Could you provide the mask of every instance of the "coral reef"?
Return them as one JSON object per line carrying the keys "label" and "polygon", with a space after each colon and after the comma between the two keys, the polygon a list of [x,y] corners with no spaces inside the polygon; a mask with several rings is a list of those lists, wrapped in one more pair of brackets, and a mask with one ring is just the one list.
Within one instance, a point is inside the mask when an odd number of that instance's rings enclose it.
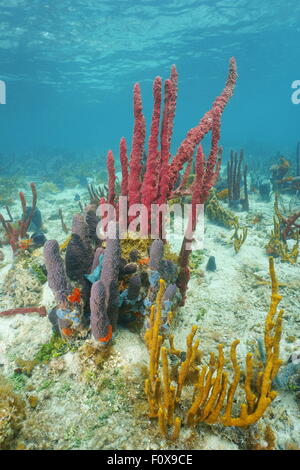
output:
{"label": "coral reef", "polygon": [[[30,208],[21,194],[23,219],[14,223],[9,206],[2,226],[15,254],[12,267],[9,247],[3,246],[3,284],[0,295],[5,309],[0,314],[4,327],[0,334],[0,364],[25,399],[28,412],[21,438],[31,448],[80,448],[127,449],[132,448],[181,449],[226,447],[268,450],[287,446],[283,434],[292,429],[294,417],[286,409],[286,393],[273,403],[277,392],[283,390],[299,401],[299,342],[295,332],[296,312],[287,315],[288,331],[280,344],[283,311],[278,311],[278,286],[285,289],[286,311],[298,304],[295,266],[298,254],[299,231],[297,203],[297,176],[290,164],[282,159],[272,181],[283,192],[295,192],[287,210],[288,196],[283,194],[284,205],[275,195],[274,228],[266,252],[291,263],[278,267],[282,283],[277,283],[272,257],[269,266],[271,282],[267,281],[264,264],[267,227],[271,219],[271,190],[269,180],[255,175],[257,169],[251,159],[250,176],[242,154],[232,153],[228,168],[228,188],[225,171],[220,176],[222,151],[219,144],[222,113],[234,90],[236,75],[235,61],[231,60],[226,87],[196,127],[189,131],[173,157],[170,150],[176,106],[178,77],[175,66],[164,84],[159,76],[153,83],[153,110],[148,147],[140,86],[136,84],[133,91],[134,125],[131,149],[127,149],[125,137],[120,140],[120,164],[116,163],[112,151],[107,153],[106,168],[99,169],[96,159],[93,168],[78,162],[62,164],[64,155],[59,156],[51,171],[53,178],[43,175],[36,185],[44,194],[42,211],[49,222],[51,239],[47,241],[35,197]],[[187,248],[195,234],[198,204],[205,204],[205,247],[197,250]],[[187,202],[192,206],[187,229],[181,239],[176,231],[177,213],[164,211],[164,205],[184,207]],[[14,448],[19,427],[3,421],[7,437],[3,448]],[[261,320],[269,284],[272,288],[271,304],[265,323]],[[225,200],[234,209],[249,210],[248,183],[252,211],[238,215],[223,206]],[[212,143],[205,158],[201,143],[210,131]],[[113,232],[112,215],[116,217],[116,237]],[[247,239],[238,256],[233,256],[231,238],[236,254]],[[279,359],[279,345],[284,355],[284,365]],[[223,227],[234,230],[228,239]],[[297,442],[296,427],[290,442]],[[170,230],[164,230],[164,221],[170,222]],[[147,417],[159,423],[153,427]],[[257,338],[264,328],[264,339]],[[64,207],[65,222],[59,207]],[[62,398],[65,406],[56,406]]]}

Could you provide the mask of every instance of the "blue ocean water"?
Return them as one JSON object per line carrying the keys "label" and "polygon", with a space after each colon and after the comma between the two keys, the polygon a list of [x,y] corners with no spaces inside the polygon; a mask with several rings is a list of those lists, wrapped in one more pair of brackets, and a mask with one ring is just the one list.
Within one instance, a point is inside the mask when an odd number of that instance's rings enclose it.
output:
{"label": "blue ocean water", "polygon": [[292,104],[292,82],[300,79],[299,56],[300,21],[300,4],[298,0],[167,0],[59,0],[1,0],[0,5],[1,18],[0,35],[0,79],[6,83],[6,104],[0,106],[1,133],[1,151],[14,153],[35,152],[42,161],[44,155],[58,148],[74,152],[95,152],[102,156],[111,148],[117,152],[120,138],[124,135],[130,141],[133,127],[132,96],[133,83],[141,83],[145,116],[149,127],[152,108],[152,80],[158,75],[167,78],[171,64],[175,63],[179,74],[179,90],[172,148],[174,152],[188,130],[196,124],[224,86],[229,58],[234,55],[237,61],[239,78],[234,97],[223,115],[222,142],[225,149],[243,147],[255,156],[278,152],[293,153],[299,136],[300,105]]}

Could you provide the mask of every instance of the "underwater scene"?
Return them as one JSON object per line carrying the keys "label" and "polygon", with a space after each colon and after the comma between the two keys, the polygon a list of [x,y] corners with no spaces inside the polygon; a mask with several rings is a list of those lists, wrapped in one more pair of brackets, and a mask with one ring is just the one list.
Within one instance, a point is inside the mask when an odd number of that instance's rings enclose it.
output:
{"label": "underwater scene", "polygon": [[298,0],[0,0],[0,430],[0,450],[91,450],[114,451],[279,450],[300,450],[300,91],[300,4]]}

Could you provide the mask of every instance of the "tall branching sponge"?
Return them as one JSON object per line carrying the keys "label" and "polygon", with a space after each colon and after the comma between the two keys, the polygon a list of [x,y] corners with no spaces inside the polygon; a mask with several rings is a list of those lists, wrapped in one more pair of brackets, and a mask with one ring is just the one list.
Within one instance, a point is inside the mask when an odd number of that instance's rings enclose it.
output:
{"label": "tall branching sponge", "polygon": [[[272,388],[272,383],[278,373],[281,363],[279,356],[279,348],[281,336],[283,310],[278,311],[278,305],[282,297],[278,293],[278,283],[275,275],[273,258],[269,258],[269,270],[272,283],[271,303],[265,322],[264,340],[266,356],[265,363],[255,367],[251,352],[247,354],[245,362],[245,372],[241,371],[236,352],[239,340],[232,341],[230,355],[232,371],[225,370],[225,361],[222,343],[218,347],[217,358],[212,351],[207,365],[201,364],[203,355],[199,348],[199,340],[195,338],[198,326],[193,326],[191,332],[186,339],[186,350],[185,354],[174,348],[173,336],[169,336],[169,348],[163,346],[165,338],[160,332],[162,305],[162,299],[165,288],[164,281],[160,280],[160,287],[156,300],[156,304],[152,305],[149,326],[145,334],[145,340],[149,353],[149,375],[145,382],[145,391],[149,404],[149,417],[158,419],[160,431],[168,438],[176,439],[179,435],[182,422],[188,426],[194,426],[202,422],[209,424],[220,423],[226,426],[246,427],[257,422],[262,416],[277,394]],[[239,398],[243,393],[245,402],[238,406],[235,397],[237,390]],[[170,365],[169,356],[178,357],[177,366]],[[189,397],[190,407],[186,406]]]}

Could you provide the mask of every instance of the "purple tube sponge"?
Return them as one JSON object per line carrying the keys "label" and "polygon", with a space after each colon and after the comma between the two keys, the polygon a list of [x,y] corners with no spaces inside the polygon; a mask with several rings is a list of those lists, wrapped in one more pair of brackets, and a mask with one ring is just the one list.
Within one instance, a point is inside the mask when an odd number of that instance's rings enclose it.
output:
{"label": "purple tube sponge", "polygon": [[134,263],[127,263],[121,270],[121,274],[125,276],[126,275],[132,274],[136,272],[137,270],[137,265]]}
{"label": "purple tube sponge", "polygon": [[163,241],[159,239],[155,239],[151,245],[150,250],[150,258],[149,265],[150,269],[158,271],[160,270],[160,266],[163,256],[164,246]]}
{"label": "purple tube sponge", "polygon": [[90,304],[91,316],[91,328],[94,339],[104,344],[108,342],[111,338],[111,330],[112,328],[106,311],[105,288],[103,284],[100,280],[93,283],[91,290]]}
{"label": "purple tube sponge", "polygon": [[129,254],[129,258],[131,262],[137,262],[137,260],[138,260],[140,256],[139,257],[139,253],[137,249],[133,249]]}
{"label": "purple tube sponge", "polygon": [[167,260],[163,259],[160,264],[160,270],[159,270],[161,278],[162,278],[167,282],[175,282],[177,275],[177,266],[171,260]]}
{"label": "purple tube sponge", "polygon": [[110,282],[109,289],[109,295],[107,305],[107,314],[109,319],[112,326],[112,331],[114,332],[116,330],[118,321],[119,309],[119,290],[118,281],[114,280]]}
{"label": "purple tube sponge", "polygon": [[75,234],[79,235],[82,240],[87,240],[89,237],[89,229],[87,223],[85,222],[85,218],[82,214],[78,213],[73,216],[72,225],[72,233],[77,233]]}
{"label": "purple tube sponge", "polygon": [[104,253],[102,269],[101,273],[100,280],[103,284],[105,291],[105,296],[107,312],[114,332],[118,321],[119,295],[118,282],[120,267],[120,255],[121,257],[120,243],[118,237],[113,239],[109,237],[106,241],[106,247]]}
{"label": "purple tube sponge", "polygon": [[65,260],[66,270],[67,276],[72,280],[78,281],[82,281],[84,274],[89,271],[90,266],[85,246],[81,239],[79,235],[73,233],[70,241],[67,247]]}
{"label": "purple tube sponge", "polygon": [[44,258],[47,271],[48,283],[54,294],[58,303],[65,302],[70,292],[70,289],[68,284],[63,261],[60,255],[58,242],[55,240],[48,240],[44,246]]}
{"label": "purple tube sponge", "polygon": [[94,253],[93,250],[91,243],[90,236],[90,230],[88,225],[85,220],[85,217],[81,214],[78,213],[73,216],[72,227],[72,233],[78,235],[82,241],[86,251],[86,261],[90,269],[91,265],[92,265]]}
{"label": "purple tube sponge", "polygon": [[139,274],[138,273],[134,273],[129,280],[128,287],[128,294],[127,296],[130,301],[137,299],[139,296],[141,285],[141,279]]}
{"label": "purple tube sponge", "polygon": [[99,222],[98,218],[96,214],[97,206],[92,204],[88,204],[84,209],[84,219],[88,227],[88,231],[89,239],[94,242],[99,243],[99,239],[98,239],[96,231],[98,222]]}
{"label": "purple tube sponge", "polygon": [[91,269],[91,271],[92,273],[99,264],[99,259],[100,255],[104,253],[104,248],[100,247],[98,247],[95,252],[94,255],[93,261]]}
{"label": "purple tube sponge", "polygon": [[164,293],[163,298],[163,302],[168,301],[173,301],[174,297],[178,291],[176,284],[172,284],[168,285]]}

